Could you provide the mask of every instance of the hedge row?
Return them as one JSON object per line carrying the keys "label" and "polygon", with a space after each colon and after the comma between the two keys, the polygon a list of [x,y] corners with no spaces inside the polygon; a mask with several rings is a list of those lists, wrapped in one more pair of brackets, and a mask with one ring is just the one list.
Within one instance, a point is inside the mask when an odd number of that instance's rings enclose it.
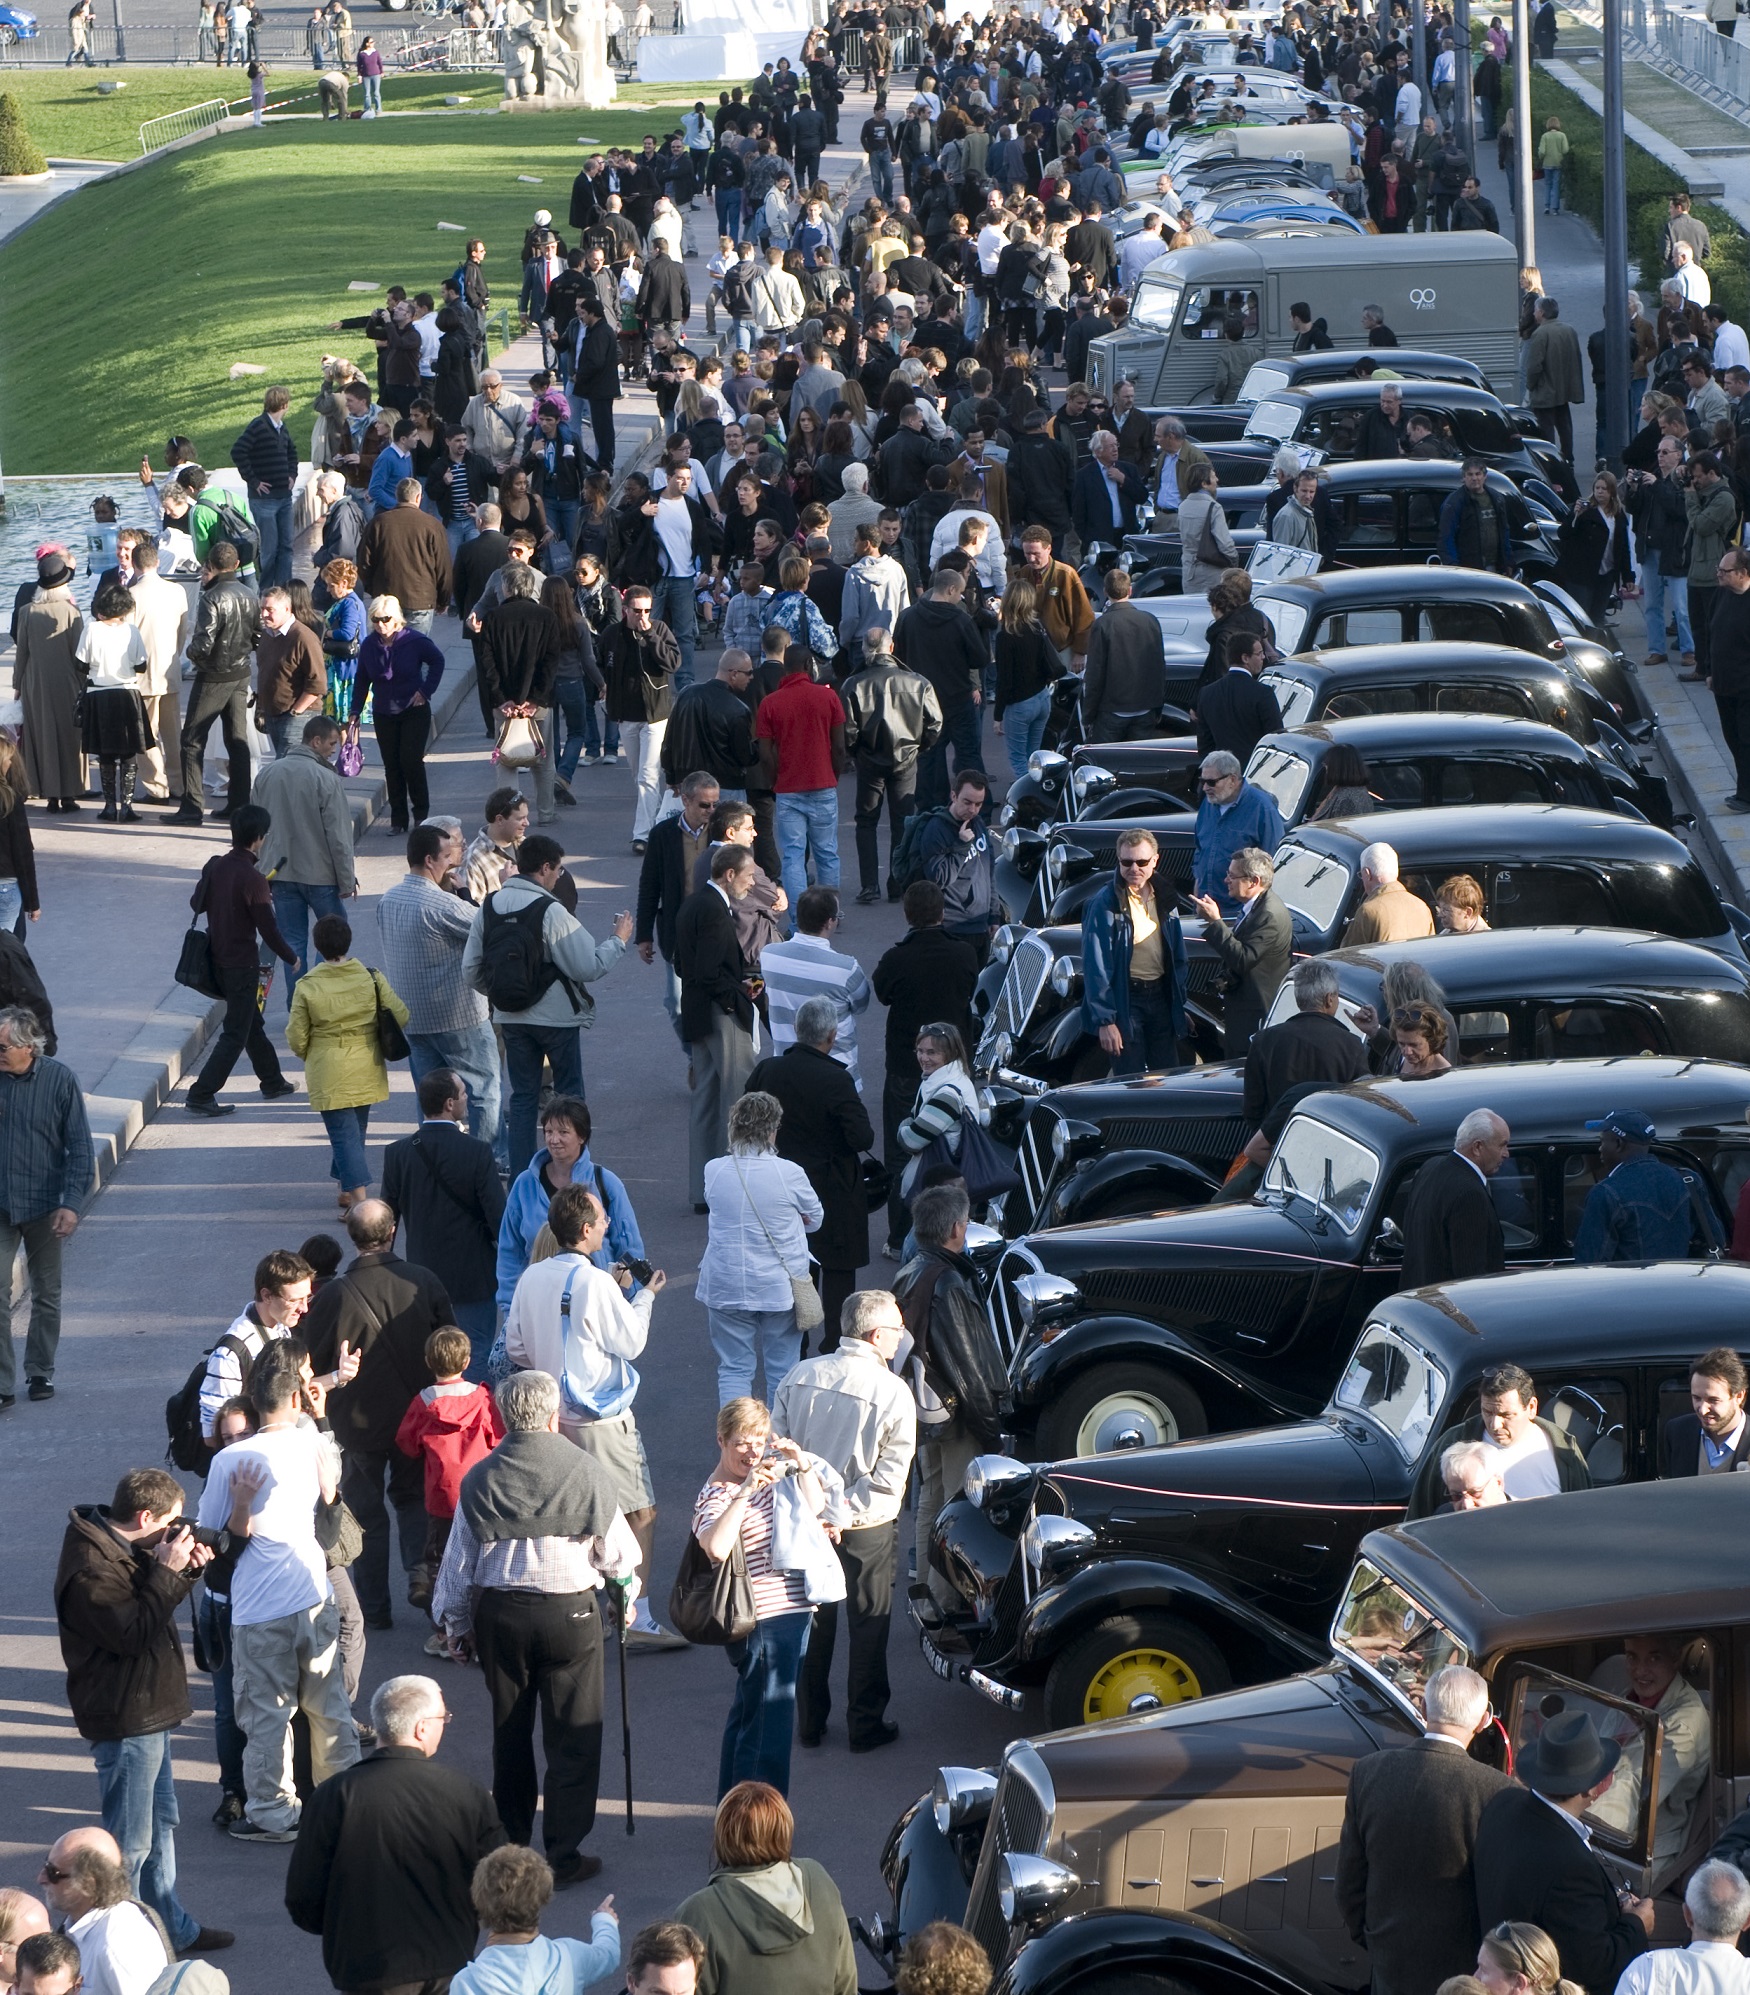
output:
{"label": "hedge row", "polygon": [[[1547,117],[1557,116],[1572,148],[1563,173],[1563,202],[1603,232],[1603,129],[1601,119],[1580,98],[1536,68],[1532,75],[1533,138],[1543,131]],[[1657,312],[1660,283],[1667,272],[1660,245],[1668,215],[1667,196],[1681,183],[1671,170],[1630,139],[1625,145],[1629,261],[1648,310]],[[1710,231],[1711,255],[1704,261],[1714,300],[1725,306],[1734,321],[1743,325],[1750,310],[1750,244],[1743,229],[1723,208],[1697,201],[1692,210]]]}

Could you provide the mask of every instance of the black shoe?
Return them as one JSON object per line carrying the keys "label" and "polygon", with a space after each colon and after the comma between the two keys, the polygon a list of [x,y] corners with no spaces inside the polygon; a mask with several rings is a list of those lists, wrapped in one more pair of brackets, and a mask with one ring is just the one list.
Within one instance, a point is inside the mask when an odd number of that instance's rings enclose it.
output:
{"label": "black shoe", "polygon": [[81,806],[77,800],[71,797],[63,797],[60,803],[60,807],[63,814],[80,814]]}
{"label": "black shoe", "polygon": [[808,1749],[819,1749],[824,1743],[824,1726],[821,1731],[810,1734],[799,1730],[797,1736],[799,1744]]}
{"label": "black shoe", "polygon": [[696,1202],[693,1206],[693,1211],[695,1215],[700,1216],[708,1215],[710,1210],[708,1203],[700,1202]]}
{"label": "black shoe", "polygon": [[197,1096],[191,1093],[184,1104],[187,1112],[211,1118],[227,1116],[236,1112],[235,1104],[218,1102],[214,1098]]}
{"label": "black shoe", "polygon": [[856,897],[856,904],[861,905],[869,905],[878,903],[882,897],[879,889],[870,887],[861,889]]}
{"label": "black shoe", "polygon": [[120,809],[118,815],[120,823],[138,823],[143,821],[139,812],[134,809],[132,803],[125,803]]}
{"label": "black shoe", "polygon": [[900,1734],[899,1726],[891,1721],[884,1721],[876,1731],[860,1739],[853,1739],[850,1743],[850,1751],[854,1754],[866,1753],[880,1749],[896,1742]]}
{"label": "black shoe", "polygon": [[55,1395],[55,1388],[49,1380],[41,1378],[29,1380],[28,1389],[28,1397],[31,1401],[40,1402],[52,1399]]}
{"label": "black shoe", "polygon": [[178,825],[199,826],[205,821],[204,814],[200,809],[184,800],[172,815],[169,822]]}
{"label": "black shoe", "polygon": [[1750,800],[1734,794],[1729,796],[1725,800],[1725,809],[1739,814],[1750,813]]}
{"label": "black shoe", "polygon": [[119,816],[117,805],[112,801],[106,801],[102,809],[98,814],[98,822],[117,822]]}
{"label": "black shoe", "polygon": [[229,821],[232,815],[232,807],[228,804],[224,806],[213,809],[206,814],[211,820],[220,821]]}
{"label": "black shoe", "polygon": [[245,1815],[245,1801],[243,1795],[228,1793],[223,1796],[219,1807],[214,1811],[211,1819],[216,1826],[227,1829],[234,1823],[243,1819]]}
{"label": "black shoe", "polygon": [[229,1931],[201,1926],[194,1938],[180,1950],[183,1955],[217,1952],[231,1947],[235,1942],[235,1935]]}
{"label": "black shoe", "polygon": [[278,1082],[263,1085],[260,1090],[264,1098],[271,1100],[288,1097],[296,1094],[297,1086],[288,1079],[282,1077]]}
{"label": "black shoe", "polygon": [[581,1853],[552,1862],[553,1880],[556,1889],[562,1889],[574,1884],[588,1880],[600,1874],[603,1867],[602,1859],[594,1854]]}
{"label": "black shoe", "polygon": [[392,1629],[394,1625],[392,1616],[389,1612],[385,1612],[379,1616],[364,1615],[364,1625],[369,1629],[379,1631],[387,1631]]}
{"label": "black shoe", "polygon": [[8,1411],[16,1405],[16,1394],[5,1394],[0,1396],[0,1412]]}

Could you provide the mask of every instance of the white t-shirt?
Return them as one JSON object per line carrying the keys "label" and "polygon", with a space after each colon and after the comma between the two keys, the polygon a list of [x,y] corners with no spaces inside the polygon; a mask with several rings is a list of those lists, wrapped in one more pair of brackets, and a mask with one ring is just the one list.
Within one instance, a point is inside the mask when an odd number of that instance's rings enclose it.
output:
{"label": "white t-shirt", "polygon": [[419,372],[422,378],[429,379],[434,376],[436,358],[442,335],[437,325],[437,312],[429,312],[409,322],[419,336],[421,348],[419,364]]}
{"label": "white t-shirt", "polygon": [[126,1900],[109,1908],[89,1912],[66,1929],[80,1950],[84,1995],[144,1995],[170,1964],[162,1939],[138,1905]]}
{"label": "white t-shirt", "polygon": [[1419,89],[1414,83],[1406,81],[1398,90],[1395,105],[1395,122],[1399,127],[1408,126],[1413,127],[1419,124],[1421,113],[1421,98]]}
{"label": "white t-shirt", "polygon": [[251,1504],[251,1543],[236,1564],[231,1591],[233,1625],[256,1625],[309,1610],[330,1597],[325,1558],[315,1536],[315,1508],[321,1494],[318,1462],[328,1442],[313,1424],[267,1430],[220,1450],[215,1456],[200,1502],[198,1522],[209,1529],[222,1529],[231,1513],[231,1472],[241,1460],[266,1461],[271,1479]]}
{"label": "white t-shirt", "polygon": [[1533,1425],[1524,1439],[1502,1448],[1485,1435],[1483,1444],[1488,1451],[1489,1462],[1501,1479],[1509,1497],[1518,1500],[1559,1494],[1560,1484],[1552,1447],[1543,1430]]}
{"label": "white t-shirt", "polygon": [[675,576],[689,576],[695,572],[696,562],[693,547],[692,515],[686,500],[678,496],[660,501],[653,521],[665,553],[668,572]]}

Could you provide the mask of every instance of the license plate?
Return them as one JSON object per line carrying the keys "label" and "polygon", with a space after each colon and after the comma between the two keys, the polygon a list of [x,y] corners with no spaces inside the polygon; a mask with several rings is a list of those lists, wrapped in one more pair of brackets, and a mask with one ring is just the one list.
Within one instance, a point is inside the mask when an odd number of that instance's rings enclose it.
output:
{"label": "license plate", "polygon": [[937,1649],[927,1636],[920,1636],[923,1655],[932,1672],[945,1681],[952,1681],[956,1673],[956,1667],[953,1661]]}

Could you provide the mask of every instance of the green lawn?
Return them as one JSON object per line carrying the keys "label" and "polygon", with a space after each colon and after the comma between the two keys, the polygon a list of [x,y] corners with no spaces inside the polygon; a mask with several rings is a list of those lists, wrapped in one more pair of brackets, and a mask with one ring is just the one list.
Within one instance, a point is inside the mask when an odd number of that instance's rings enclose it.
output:
{"label": "green lawn", "polygon": [[[147,120],[221,97],[246,114],[248,85],[242,69],[211,67],[158,68],[130,65],[108,71],[7,71],[0,74],[0,90],[15,96],[30,131],[45,154],[65,158],[130,160],[139,156],[138,127]],[[386,111],[439,110],[448,95],[465,95],[473,105],[488,108],[502,101],[502,79],[493,72],[385,76],[384,99]],[[670,125],[698,98],[714,108],[718,85],[646,85],[633,81],[621,93],[634,102],[676,106]],[[308,66],[279,65],[268,71],[269,104],[302,98],[287,108],[315,112],[314,75]],[[580,110],[557,115],[576,120],[575,131],[603,137],[640,138],[649,120],[637,112],[638,132],[598,130],[598,116]],[[98,95],[98,81],[125,79],[126,88],[107,96]],[[360,101],[355,83],[351,101],[356,110]]]}
{"label": "green lawn", "polygon": [[[259,408],[262,387],[278,380],[292,389],[303,448],[322,354],[347,337],[362,362],[372,354],[365,341],[325,331],[330,321],[369,310],[373,295],[346,291],[351,279],[434,290],[460,259],[464,236],[436,229],[441,220],[485,237],[494,303],[516,304],[522,232],[537,205],[567,214],[571,184],[587,155],[580,132],[612,144],[635,144],[648,124],[646,113],[617,110],[279,126],[212,139],[69,198],[0,250],[0,343],[10,392],[0,397],[0,455],[9,474],[125,471],[173,430],[191,434],[205,463],[225,463],[234,435]],[[120,317],[91,310],[91,270],[126,273]],[[267,376],[229,380],[231,364],[262,364]],[[518,174],[540,175],[541,185],[519,184]]]}

